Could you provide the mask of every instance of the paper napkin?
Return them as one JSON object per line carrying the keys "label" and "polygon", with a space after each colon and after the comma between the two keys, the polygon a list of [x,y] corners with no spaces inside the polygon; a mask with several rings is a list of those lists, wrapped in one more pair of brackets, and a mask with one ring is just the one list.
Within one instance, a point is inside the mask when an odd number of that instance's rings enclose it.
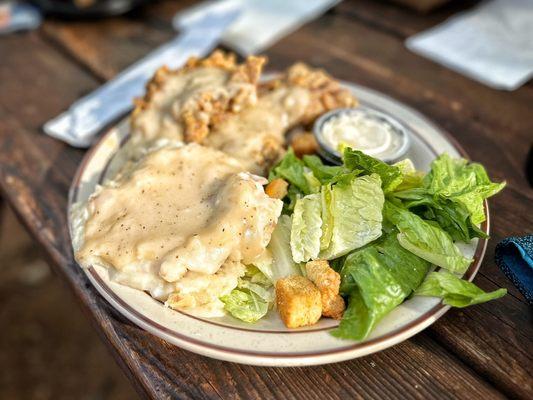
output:
{"label": "paper napkin", "polygon": [[340,0],[223,0],[219,1],[205,1],[187,11],[193,13],[204,13],[216,4],[229,2],[236,3],[241,7],[242,11],[239,17],[222,35],[222,43],[243,55],[256,54],[263,51],[282,37],[294,31],[307,22],[315,18],[337,4]]}
{"label": "paper napkin", "polygon": [[533,73],[533,0],[492,0],[481,4],[472,10],[453,17],[438,26],[407,39],[406,45],[409,49],[486,85],[497,89],[514,90],[529,80]]}

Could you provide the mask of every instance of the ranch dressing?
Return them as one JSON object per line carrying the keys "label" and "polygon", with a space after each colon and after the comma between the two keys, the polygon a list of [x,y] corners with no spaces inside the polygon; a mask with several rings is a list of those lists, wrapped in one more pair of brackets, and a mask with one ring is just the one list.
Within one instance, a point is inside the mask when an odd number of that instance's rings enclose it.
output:
{"label": "ranch dressing", "polygon": [[368,155],[387,161],[391,161],[401,156],[406,149],[406,134],[400,125],[380,113],[361,108],[350,110],[339,110],[325,116],[318,128],[319,142],[331,152],[338,154],[339,147],[344,145],[361,151]]}

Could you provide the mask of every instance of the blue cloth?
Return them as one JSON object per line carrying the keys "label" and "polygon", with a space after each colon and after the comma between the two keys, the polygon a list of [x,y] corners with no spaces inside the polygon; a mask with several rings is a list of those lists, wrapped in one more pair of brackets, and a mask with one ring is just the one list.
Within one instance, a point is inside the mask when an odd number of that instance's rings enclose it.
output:
{"label": "blue cloth", "polygon": [[495,253],[495,259],[497,264],[502,271],[512,282],[524,296],[529,304],[533,306],[533,235],[528,235],[523,237],[511,237],[503,240],[496,246]]}

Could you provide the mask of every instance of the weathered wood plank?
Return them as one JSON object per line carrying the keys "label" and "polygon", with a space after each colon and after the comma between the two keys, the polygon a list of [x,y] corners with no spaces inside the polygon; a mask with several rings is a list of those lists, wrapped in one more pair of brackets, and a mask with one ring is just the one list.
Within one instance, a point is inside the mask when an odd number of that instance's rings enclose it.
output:
{"label": "weathered wood plank", "polygon": [[[336,75],[361,82],[388,92],[424,111],[454,133],[466,131],[459,139],[469,151],[479,151],[480,157],[475,154],[473,158],[491,161],[491,174],[510,180],[508,173],[520,164],[520,157],[514,158],[515,149],[522,147],[524,135],[529,131],[528,118],[524,118],[530,91],[520,89],[518,98],[485,88],[427,61],[420,63],[418,57],[407,52],[401,45],[401,34],[391,37],[342,16],[333,15],[311,24],[282,42],[270,52],[275,66],[281,67],[292,59],[308,59],[317,64],[326,66]],[[79,61],[85,63],[102,78],[110,77],[131,61],[151,49],[129,45],[138,38],[139,22],[127,20],[117,28],[106,22],[96,30],[103,35],[90,32],[89,25],[59,27],[57,38]],[[502,227],[495,230],[493,246],[498,238],[532,226],[519,216],[527,216],[527,199],[531,199],[530,192],[526,191],[518,202],[512,201],[507,193],[496,199],[499,214],[493,213],[494,226]],[[519,305],[507,305],[507,300],[500,300],[507,307],[491,307],[486,311],[498,310],[506,325],[513,327],[521,325],[528,311]],[[481,278],[487,279],[486,288],[491,288],[490,282],[509,284],[490,261],[483,266]],[[515,136],[522,137],[520,143],[502,156],[490,150],[494,148],[506,148],[506,138],[493,137],[499,131],[511,132],[507,137],[509,143],[516,143]],[[463,352],[462,346],[471,346],[475,338],[464,336],[461,329],[456,340],[446,345]],[[145,39],[154,44],[170,32],[167,28],[164,35],[151,29],[146,29],[140,24]],[[523,189],[522,176],[513,172],[512,198]],[[479,369],[480,358],[474,345],[473,366]],[[503,364],[492,376],[495,381],[508,365]],[[502,359],[508,364],[513,361],[513,354],[508,352]],[[10,108],[25,107],[24,102],[13,104]],[[519,369],[517,376],[523,379],[525,370]],[[114,47],[101,46],[111,39]],[[516,345],[519,336],[512,336],[512,345]],[[481,372],[491,377],[491,371],[485,371],[481,368]],[[24,114],[31,121],[31,111]],[[488,338],[494,343],[502,339]],[[354,37],[363,39],[353,43]],[[395,65],[394,70],[386,65]],[[440,340],[439,330],[435,330]],[[321,39],[316,38],[318,31]],[[513,310],[511,319],[509,311]]]}
{"label": "weathered wood plank", "polygon": [[[492,258],[494,245],[500,239],[511,234],[523,234],[533,229],[533,221],[530,213],[531,191],[526,185],[522,167],[529,147],[531,121],[528,117],[528,106],[533,99],[528,91],[522,90],[520,96],[511,96],[507,93],[499,93],[495,96],[492,90],[480,86],[463,78],[464,82],[457,83],[454,92],[447,93],[449,89],[448,81],[454,83],[455,79],[440,77],[453,74],[450,70],[438,74],[430,73],[431,65],[425,66],[406,51],[397,39],[333,17],[326,17],[292,35],[269,51],[274,62],[282,65],[310,54],[315,54],[315,63],[326,67],[336,75],[355,80],[389,93],[413,105],[426,114],[434,118],[457,138],[473,156],[487,166],[491,175],[498,179],[507,179],[511,186],[495,199],[492,214],[493,239],[480,275],[476,282],[489,291],[499,286],[506,286],[517,298],[509,297],[494,303],[466,310],[470,330],[463,329],[463,322],[448,315],[444,322],[437,323],[431,329],[439,339],[446,338],[443,343],[457,354],[464,355],[463,359],[506,391],[512,386],[514,395],[526,398],[532,394],[531,385],[508,385],[505,376],[519,365],[525,366],[531,364],[531,353],[526,351],[531,342],[524,339],[514,328],[528,323],[523,320],[515,324],[512,320],[521,314],[530,320],[530,308],[516,298],[523,299],[495,266]],[[472,95],[466,94],[471,86],[483,100],[481,107],[487,105],[487,97],[480,94],[486,92],[494,99],[507,98],[507,106],[519,121],[496,122],[487,109],[483,109],[474,114],[458,104],[469,102],[472,107],[477,106]],[[531,373],[527,367],[519,367],[512,375],[522,382],[531,382]],[[500,312],[496,316],[490,313],[500,308],[515,309],[514,313]],[[502,124],[506,124],[508,135],[501,134]],[[308,41],[312,32],[321,39]],[[486,362],[487,358],[499,360],[491,365]],[[347,36],[365,38],[357,42]],[[485,331],[482,342],[478,336]],[[456,101],[449,102],[448,96]],[[526,328],[529,336],[532,331]],[[460,83],[464,89],[459,90]]]}
{"label": "weathered wood plank", "polygon": [[[322,367],[285,369],[248,367],[207,359],[179,349],[164,342],[125,321],[99,296],[73,261],[66,226],[66,196],[75,167],[83,154],[39,133],[39,125],[68,105],[78,94],[79,86],[88,91],[97,83],[32,34],[24,37],[9,37],[2,42],[2,51],[11,55],[0,68],[0,79],[4,82],[21,73],[26,78],[0,93],[0,145],[0,185],[7,199],[11,202],[34,236],[49,254],[58,272],[66,281],[80,300],[85,310],[116,353],[129,373],[147,393],[154,397],[171,396],[187,398],[250,397],[294,398],[304,396],[319,398],[367,397],[372,398],[394,398],[406,393],[415,398],[444,398],[467,393],[473,398],[498,398],[502,395],[475,373],[423,333],[416,338],[386,351],[358,360]],[[34,108],[29,111],[23,106],[30,102]],[[32,55],[32,63],[25,62]],[[48,78],[41,81],[41,75]]]}
{"label": "weathered wood plank", "polygon": [[[449,312],[430,329],[431,333],[443,344],[448,348],[454,350],[455,354],[498,388],[511,397],[526,399],[531,398],[532,390],[533,376],[529,366],[533,364],[533,355],[530,351],[533,347],[533,340],[518,333],[488,310],[495,305],[487,304],[482,306]],[[477,280],[481,287],[487,289],[487,285],[481,280]],[[512,351],[508,352],[510,346],[514,347]],[[474,340],[465,340],[465,337],[470,338]],[[475,345],[480,342],[485,345]]]}
{"label": "weathered wood plank", "polygon": [[[533,123],[527,116],[533,99],[533,93],[526,89],[520,89],[512,93],[493,90],[417,56],[407,50],[401,40],[342,17],[325,16],[286,38],[267,52],[274,66],[283,66],[300,59],[305,59],[317,66],[324,66],[336,76],[378,89],[408,103],[433,119],[453,134],[456,139],[467,148],[473,159],[482,160],[487,159],[492,175],[498,178],[506,178],[518,187],[525,184],[524,163],[529,146],[530,135]],[[502,148],[502,152],[490,152],[490,157],[486,156],[491,148]]]}
{"label": "weathered wood plank", "polygon": [[[533,215],[531,212],[531,205],[533,202],[531,195],[533,191],[529,188],[523,186],[519,189],[508,186],[503,192],[492,199],[490,203],[491,209],[491,237],[488,244],[486,255],[486,261],[482,270],[482,274],[488,279],[498,285],[508,287],[511,293],[521,301],[525,301],[523,297],[514,286],[510,285],[509,280],[504,276],[496,265],[494,259],[494,253],[496,244],[507,236],[518,236],[525,235],[533,231]],[[530,323],[529,328],[533,328]]]}
{"label": "weathered wood plank", "polygon": [[[293,368],[278,368],[254,367],[218,361],[199,356],[176,348],[163,342],[161,346],[154,345],[160,340],[151,338],[149,334],[134,327],[124,329],[128,336],[128,342],[143,345],[138,350],[145,358],[153,361],[148,368],[160,369],[162,374],[185,379],[192,374],[203,374],[222,398],[258,398],[295,399],[299,398],[320,399],[364,398],[396,398],[402,394],[407,397],[418,398],[458,397],[467,390],[475,398],[480,395],[480,390],[490,389],[485,394],[499,398],[501,394],[494,392],[483,382],[483,388],[478,387],[479,381],[473,380],[469,371],[452,356],[424,335],[420,335],[393,348],[365,358],[319,367]],[[191,371],[180,362],[170,362],[170,357],[174,359],[187,360],[187,364],[193,366]],[[450,376],[461,376],[461,379],[450,379]],[[149,349],[145,349],[145,343],[150,343]]]}
{"label": "weathered wood plank", "polygon": [[[328,45],[306,40],[313,30],[311,26],[292,35],[269,52],[273,64],[284,66],[309,54],[322,54],[314,63],[325,67],[334,74],[378,89],[410,104],[434,120],[449,131],[468,151],[474,160],[479,161],[486,165],[492,177],[499,180],[507,180],[510,185],[509,189],[494,199],[495,205],[505,207],[493,212],[493,245],[501,238],[510,234],[524,233],[532,229],[533,223],[529,213],[515,213],[522,203],[527,208],[527,199],[533,199],[533,193],[527,186],[524,170],[525,160],[529,146],[529,138],[533,123],[528,116],[528,104],[533,103],[533,95],[524,94],[523,101],[514,100],[518,105],[510,110],[520,122],[513,126],[507,126],[504,135],[501,127],[492,120],[481,121],[479,117],[475,119],[471,113],[462,108],[454,111],[454,105],[446,100],[437,102],[428,101],[427,94],[422,88],[434,86],[438,92],[435,82],[430,78],[418,81],[415,73],[409,71],[417,69],[417,64],[412,60],[410,67],[401,72],[397,67],[394,72],[387,67],[387,73],[382,72],[381,65],[393,65],[393,59],[381,59],[374,61],[370,57],[382,57],[377,54],[369,55],[365,52],[374,53],[373,49],[362,49],[355,45],[351,51],[344,51],[333,56],[327,53],[337,48],[335,44]],[[352,27],[352,32],[359,30],[358,35],[380,45],[383,49],[402,53],[400,58],[407,58],[412,55],[395,39],[363,27],[344,23],[337,28],[341,35]],[[504,103],[496,94],[508,98],[508,93],[496,92],[464,79],[464,84],[482,91],[478,97],[485,99],[489,94],[499,102]],[[524,201],[507,202],[505,196],[515,197],[519,192]],[[453,96],[462,96],[462,92],[458,89]],[[495,229],[499,223],[504,224],[502,230]],[[447,82],[440,82],[442,88],[448,87]],[[505,278],[500,283],[508,282]]]}
{"label": "weathered wood plank", "polygon": [[356,1],[346,1],[339,4],[335,9],[337,13],[357,19],[360,22],[392,35],[405,38],[426,29],[428,29],[442,22],[451,16],[457,13],[474,6],[480,1],[474,0],[464,0],[460,2],[449,2],[444,6],[425,14],[413,12],[413,10],[391,2],[366,0],[360,0]]}
{"label": "weathered wood plank", "polygon": [[[456,112],[458,107],[460,107],[458,103],[450,102],[448,100],[441,98],[442,104],[438,104],[437,106],[444,104],[449,108],[443,110],[446,119],[443,123],[448,126],[450,130],[455,130],[457,125],[457,121],[448,122],[449,116],[449,111],[454,111],[453,114],[458,114],[456,119],[464,120],[469,118],[471,116],[467,115],[466,116],[461,113]],[[158,15],[158,10],[164,17],[168,17],[168,16],[173,14],[176,8],[176,6],[172,3],[164,2],[159,3],[160,7],[155,9],[151,14]],[[101,37],[95,36],[79,35],[85,40],[89,41],[82,46],[79,47],[83,48],[89,46],[89,42],[95,45],[104,39]],[[66,46],[69,46],[69,48],[77,48],[76,41],[70,41],[69,36],[60,36],[65,40]],[[524,107],[522,107],[522,115],[517,115],[517,120],[524,121],[528,122],[529,120],[528,118],[524,118],[525,112]],[[410,92],[422,92],[418,89],[422,86],[418,83],[418,88],[416,85]],[[434,96],[422,93],[422,97],[419,101],[425,102],[427,96]],[[493,99],[495,96],[492,90],[485,88],[481,88],[492,94]],[[525,127],[520,127],[519,131],[522,132],[527,131],[527,126]],[[498,170],[495,173],[496,176],[500,175],[500,179],[503,179],[505,175],[503,174],[498,174]],[[395,9],[397,14],[399,10],[405,13],[402,9],[397,9],[399,8],[395,6],[391,6]],[[122,31],[128,30],[122,26],[118,29]],[[348,26],[342,26],[343,31],[347,31]],[[102,53],[107,55],[108,51],[104,49]],[[502,104],[496,104],[497,108],[500,109]],[[473,135],[473,137],[479,136],[475,131]],[[71,29],[77,30],[79,28],[75,26]],[[170,7],[172,8],[172,12],[169,12],[168,9]],[[416,96],[409,96],[409,100],[412,101],[412,97]],[[465,111],[471,113],[471,114],[477,111]],[[404,97],[405,95],[403,92],[399,94]],[[365,58],[366,53],[360,56]],[[494,143],[493,145],[496,146],[500,144]],[[99,32],[104,30],[98,29],[98,33]],[[357,79],[361,78],[358,75],[356,78]],[[474,125],[473,129],[480,129],[475,127]],[[442,86],[448,86],[443,83]],[[475,87],[480,86],[475,84],[474,84]],[[385,89],[390,92],[389,88]],[[113,74],[115,72],[110,72],[112,73],[107,75]],[[492,120],[488,122],[492,124]],[[522,148],[526,148],[526,146],[522,146]],[[373,38],[374,42],[377,41]],[[136,30],[132,28],[134,32]],[[369,36],[368,34],[364,36]],[[496,99],[499,100],[499,97]],[[477,103],[474,105],[477,106]],[[55,29],[51,29],[52,31]],[[389,47],[391,46],[389,43]],[[486,93],[482,94],[485,95]],[[62,30],[59,31],[62,32]],[[112,68],[109,69],[112,70]],[[515,110],[515,108],[512,109]],[[351,4],[353,3],[348,3]],[[377,37],[380,38],[382,37]],[[105,57],[100,57],[103,58]],[[473,139],[476,140],[478,139]],[[497,163],[500,164],[502,163]]]}
{"label": "weathered wood plank", "polygon": [[49,39],[61,46],[79,62],[102,80],[106,80],[158,46],[172,37],[170,33],[151,28],[137,19],[116,17],[99,21],[84,21],[64,23],[55,21],[47,22],[42,27],[43,31]]}
{"label": "weathered wood plank", "polygon": [[[0,187],[51,257],[60,275],[64,277],[96,323],[97,330],[111,343],[132,375],[151,396],[157,397],[162,394],[184,398],[307,398],[326,398],[339,399],[348,397],[359,398],[396,398],[400,392],[414,398],[445,398],[451,394],[469,393],[472,398],[502,398],[501,394],[423,333],[413,339],[380,353],[361,359],[323,367],[282,369],[278,368],[258,368],[222,362],[195,355],[175,347],[130,324],[119,315],[99,296],[73,261],[69,246],[64,212],[69,177],[51,167],[45,176],[39,176],[39,166],[30,166],[24,150],[34,140],[35,134],[16,124],[8,117],[0,126],[0,166],[9,161],[13,168],[9,170],[0,170]],[[51,139],[47,139],[33,156],[46,158]],[[5,131],[18,131],[14,138]],[[53,193],[49,190],[52,183],[56,189]],[[459,375],[461,380],[451,379]]]}
{"label": "weathered wood plank", "polygon": [[121,17],[110,18],[98,21],[79,21],[75,22],[47,21],[42,28],[43,32],[47,38],[65,50],[84,66],[88,68],[98,77],[103,80],[107,80],[141,57],[148,53],[161,44],[169,40],[176,34],[171,25],[171,19],[176,12],[192,5],[195,1],[187,0],[178,2],[166,0],[156,2],[152,5],[143,7],[140,11]]}
{"label": "weathered wood plank", "polygon": [[[386,92],[418,108],[451,132],[469,151],[474,159],[482,159],[481,153],[486,153],[486,147],[480,145],[480,140],[486,141],[487,147],[505,147],[510,150],[505,153],[496,152],[490,158],[497,167],[490,172],[497,178],[506,178],[518,187],[525,182],[524,162],[530,143],[523,144],[529,138],[533,123],[527,116],[533,97],[533,92],[525,87],[511,93],[497,91],[486,87],[410,52],[403,45],[402,39],[376,30],[345,14],[347,9],[359,11],[364,8],[353,2],[346,2],[337,13],[327,15],[313,22],[286,38],[267,52],[271,57],[270,68],[281,68],[296,60],[303,59],[315,65],[328,67],[331,72],[342,78],[359,82]],[[172,36],[172,30],[150,29],[136,21],[119,19],[115,24],[103,22],[90,31],[90,26],[81,24],[67,25],[59,23],[45,25],[44,31],[64,46],[73,56],[87,64],[104,79],[110,78],[125,66],[148,52],[147,46],[132,46],[139,34],[140,24],[145,42],[153,44]],[[155,19],[158,15],[165,22],[177,7],[174,3],[162,2],[151,14]],[[406,13],[400,8],[390,5],[395,12],[396,21],[399,25]],[[500,172],[502,165],[519,172],[510,177]]]}

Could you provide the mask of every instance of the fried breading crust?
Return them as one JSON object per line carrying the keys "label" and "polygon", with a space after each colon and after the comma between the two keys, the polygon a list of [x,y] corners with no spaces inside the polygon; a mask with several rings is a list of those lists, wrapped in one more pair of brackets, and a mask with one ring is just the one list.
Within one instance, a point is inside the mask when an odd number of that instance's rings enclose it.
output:
{"label": "fried breading crust", "polygon": [[[283,156],[287,131],[298,125],[309,125],[319,115],[333,108],[354,106],[358,103],[348,90],[342,88],[339,83],[322,70],[313,68],[301,63],[292,66],[278,78],[257,86],[266,59],[262,57],[249,57],[243,64],[238,64],[234,55],[217,51],[205,59],[191,58],[182,69],[170,70],[164,67],[158,70],[147,86],[146,96],[136,101],[136,106],[131,118],[133,135],[136,143],[149,143],[160,138],[200,143],[220,149],[241,161],[251,172],[262,175]],[[192,75],[200,72],[202,68],[214,68],[220,74],[214,83],[202,85],[197,83],[192,91],[188,86],[185,92],[173,92],[172,85],[166,83],[174,77],[188,76],[192,79]],[[316,145],[308,136],[299,138],[295,145],[302,155],[316,150]]]}
{"label": "fried breading crust", "polygon": [[135,129],[137,117],[151,106],[156,95],[164,86],[170,77],[182,75],[199,68],[214,68],[223,70],[228,72],[229,76],[228,82],[232,84],[244,84],[237,92],[230,95],[223,95],[218,91],[206,91],[199,93],[192,105],[183,108],[177,116],[173,116],[184,126],[184,141],[189,142],[196,142],[201,143],[209,131],[210,126],[219,122],[223,119],[225,114],[238,112],[244,107],[254,104],[256,100],[256,86],[266,59],[265,57],[250,56],[241,64],[237,64],[235,54],[215,50],[209,57],[202,59],[191,57],[181,69],[171,70],[165,66],[158,69],[153,78],[146,84],[146,93],[143,98],[139,98],[134,101],[135,106],[131,118],[132,128]]}
{"label": "fried breading crust", "polygon": [[273,80],[261,85],[261,92],[274,90],[282,86],[295,86],[305,88],[309,90],[311,94],[311,101],[305,113],[301,118],[299,122],[305,125],[312,123],[318,116],[330,110],[338,108],[353,107],[358,104],[357,99],[352,95],[350,91],[341,87],[340,83],[323,70],[313,68],[303,63],[296,63],[290,67],[282,77]]}
{"label": "fried breading crust", "polygon": [[[348,90],[341,88],[340,84],[323,71],[311,68],[303,64],[294,64],[281,77],[260,85],[258,101],[255,106],[244,108],[241,112],[232,114],[219,124],[214,124],[205,143],[225,151],[244,163],[249,171],[263,176],[284,154],[286,141],[285,134],[292,128],[301,124],[308,125],[319,115],[333,108],[354,106],[357,102]],[[316,145],[307,136],[298,148],[302,150],[302,154],[316,151]]]}
{"label": "fried breading crust", "polygon": [[322,305],[322,315],[336,319],[341,319],[345,308],[345,304],[343,298],[339,295],[340,281],[341,283],[340,275],[329,266],[327,260],[314,260],[316,261],[311,261],[306,264],[306,271],[308,279],[312,281],[316,285],[320,292]]}

